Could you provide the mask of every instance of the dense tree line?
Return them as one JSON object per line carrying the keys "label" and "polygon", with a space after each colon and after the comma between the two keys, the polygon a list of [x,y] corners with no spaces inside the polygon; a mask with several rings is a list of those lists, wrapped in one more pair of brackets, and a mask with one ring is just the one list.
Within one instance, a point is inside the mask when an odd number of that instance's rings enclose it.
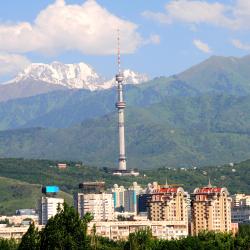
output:
{"label": "dense tree line", "polygon": [[60,210],[58,214],[49,220],[45,228],[40,232],[35,228],[34,224],[31,224],[27,232],[23,237],[19,244],[14,240],[0,240],[0,249],[5,250],[79,250],[87,249],[92,250],[174,250],[184,250],[182,249],[192,250],[246,250],[250,249],[250,225],[241,226],[239,232],[235,237],[230,234],[208,232],[204,232],[195,237],[191,236],[178,240],[159,240],[154,237],[149,229],[140,231],[130,234],[128,241],[113,241],[96,235],[96,231],[95,226],[92,230],[91,235],[87,235],[87,225],[92,219],[91,214],[86,214],[84,218],[80,219],[74,208],[65,204],[63,210]]}

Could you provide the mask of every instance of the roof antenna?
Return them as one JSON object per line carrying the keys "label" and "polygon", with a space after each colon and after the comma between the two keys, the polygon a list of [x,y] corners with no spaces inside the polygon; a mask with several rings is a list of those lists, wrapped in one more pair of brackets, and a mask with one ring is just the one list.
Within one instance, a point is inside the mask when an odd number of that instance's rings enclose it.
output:
{"label": "roof antenna", "polygon": [[208,187],[211,188],[212,187],[210,178],[209,176],[209,180]]}
{"label": "roof antenna", "polygon": [[165,186],[167,189],[169,187],[168,182],[166,177],[166,181]]}
{"label": "roof antenna", "polygon": [[118,74],[122,73],[121,72],[121,68],[120,57],[120,31],[121,30],[117,29],[117,58],[118,70]]}

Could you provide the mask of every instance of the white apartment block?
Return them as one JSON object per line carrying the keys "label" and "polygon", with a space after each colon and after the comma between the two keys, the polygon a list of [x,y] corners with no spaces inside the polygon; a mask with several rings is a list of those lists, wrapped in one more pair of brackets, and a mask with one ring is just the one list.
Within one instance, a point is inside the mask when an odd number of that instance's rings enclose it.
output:
{"label": "white apartment block", "polygon": [[188,236],[188,229],[185,222],[179,221],[180,222],[174,221],[175,222],[167,221],[121,221],[99,222],[93,222],[93,221],[88,224],[88,233],[91,234],[94,224],[96,229],[96,234],[103,237],[106,237],[113,240],[124,240],[128,239],[130,233],[133,233],[139,230],[147,229],[148,228],[152,230],[153,236],[158,238],[167,240],[184,238]]}
{"label": "white apartment block", "polygon": [[38,207],[39,217],[39,224],[42,225],[46,225],[48,220],[52,217],[56,215],[59,207],[63,208],[64,199],[60,198],[49,197],[45,197],[43,196],[39,201]]}
{"label": "white apartment block", "polygon": [[88,212],[92,214],[94,218],[94,221],[109,221],[114,219],[114,201],[112,195],[112,194],[103,193],[99,194],[89,194],[79,193],[75,195],[74,201],[75,207],[77,210],[81,218]]}

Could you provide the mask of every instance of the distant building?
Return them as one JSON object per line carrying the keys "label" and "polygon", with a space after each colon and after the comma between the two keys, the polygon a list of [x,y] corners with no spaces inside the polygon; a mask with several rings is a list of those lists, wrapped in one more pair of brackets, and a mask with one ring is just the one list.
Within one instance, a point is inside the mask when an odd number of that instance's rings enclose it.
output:
{"label": "distant building", "polygon": [[58,163],[57,165],[58,169],[66,169],[67,168],[67,164],[65,163]]}
{"label": "distant building", "polygon": [[141,192],[142,194],[142,189],[140,185],[137,184],[137,182],[133,182],[133,185],[128,188],[125,192],[124,197],[125,198],[124,203],[124,211],[126,212],[130,212],[132,213],[137,214],[138,198],[138,196]]}
{"label": "distant building", "polygon": [[147,214],[148,212],[148,202],[151,196],[151,194],[145,193],[141,193],[143,194],[139,194],[138,197],[138,214]]}
{"label": "distant building", "polygon": [[124,206],[125,208],[125,194],[126,188],[125,190],[124,186],[120,186],[120,187],[116,184],[115,183],[112,189],[111,187],[111,191],[113,196],[114,203],[114,207],[115,211],[119,212],[123,212],[125,211]]}
{"label": "distant building", "polygon": [[19,216],[26,215],[36,215],[37,214],[35,209],[19,209],[17,210],[16,211],[16,215],[21,215]]}
{"label": "distant building", "polygon": [[231,212],[232,222],[242,224],[242,223],[246,223],[250,224],[250,195],[242,194],[236,194],[232,196],[232,210]]}
{"label": "distant building", "polygon": [[192,220],[191,227],[192,235],[196,235],[200,232],[205,230],[219,232],[231,232],[231,199],[228,192],[226,188],[212,187],[210,183],[207,187],[196,188],[191,196],[191,200]]}
{"label": "distant building", "polygon": [[76,193],[74,197],[74,205],[79,214],[81,218],[88,212],[92,214],[94,217],[94,221],[106,221],[113,220],[114,218],[114,201],[112,195],[113,194],[100,193],[102,194],[94,194]]}
{"label": "distant building", "polygon": [[234,194],[236,195],[232,195],[232,207],[250,207],[250,195],[242,194]]}
{"label": "distant building", "polygon": [[[33,223],[38,224],[38,215],[36,214],[34,215],[21,215],[5,216],[0,216],[0,221],[7,221],[8,223],[8,224],[17,226],[25,224],[25,222],[32,222],[30,221],[35,222]],[[5,224],[0,224],[3,225]],[[28,224],[30,223],[26,223]]]}
{"label": "distant building", "polygon": [[81,193],[88,194],[99,194],[104,192],[105,190],[105,182],[99,181],[95,181],[97,182],[83,182],[79,184],[79,188],[81,191]]}
{"label": "distant building", "polygon": [[38,203],[39,222],[40,225],[46,225],[48,220],[52,217],[56,215],[59,207],[63,207],[64,199],[60,198],[48,197],[42,196]]}
{"label": "distant building", "polygon": [[250,206],[246,207],[247,206],[243,207],[233,207],[231,211],[231,215],[232,221],[233,223],[246,224],[250,224]]}

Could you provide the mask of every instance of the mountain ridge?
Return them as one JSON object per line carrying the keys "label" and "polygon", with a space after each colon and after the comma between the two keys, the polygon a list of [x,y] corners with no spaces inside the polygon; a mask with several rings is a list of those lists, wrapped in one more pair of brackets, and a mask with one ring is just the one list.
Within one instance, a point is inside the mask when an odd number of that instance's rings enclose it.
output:
{"label": "mountain ridge", "polygon": [[[113,88],[116,84],[115,78],[110,79],[106,79],[98,74],[91,66],[83,62],[71,64],[66,64],[58,62],[52,62],[51,64],[37,63],[32,63],[14,78],[0,85],[0,102],[12,99],[27,97],[62,89],[85,89],[91,91],[99,91]],[[124,76],[124,84],[140,84],[148,80],[148,77],[144,74],[138,73],[129,69],[123,70]],[[29,84],[32,90],[29,92]]]}

